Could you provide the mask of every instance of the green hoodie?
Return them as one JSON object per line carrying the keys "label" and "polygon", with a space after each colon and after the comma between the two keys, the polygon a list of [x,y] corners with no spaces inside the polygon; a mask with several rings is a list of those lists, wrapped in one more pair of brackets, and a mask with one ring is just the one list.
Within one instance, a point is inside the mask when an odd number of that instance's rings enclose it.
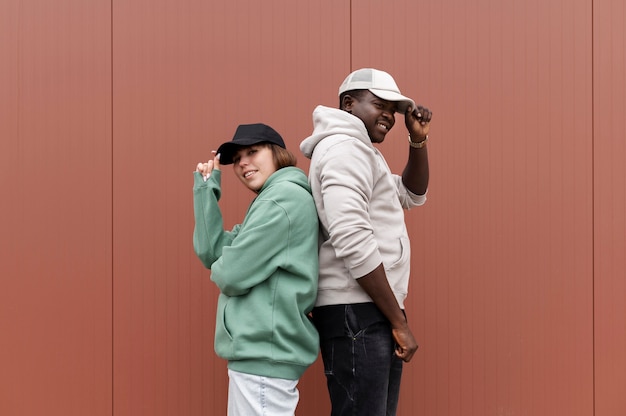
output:
{"label": "green hoodie", "polygon": [[211,279],[220,289],[217,308],[215,340],[215,352],[228,361],[228,367],[234,371],[270,377],[297,380],[317,358],[319,347],[318,335],[308,316],[315,303],[318,277],[318,219],[307,178],[303,171],[294,167],[285,167],[270,176],[248,209],[244,221],[229,231],[223,230],[223,220],[218,204],[221,193],[221,171],[214,170],[206,183],[198,172],[194,173],[194,202],[195,224],[193,240],[195,252],[205,266],[211,270]]}

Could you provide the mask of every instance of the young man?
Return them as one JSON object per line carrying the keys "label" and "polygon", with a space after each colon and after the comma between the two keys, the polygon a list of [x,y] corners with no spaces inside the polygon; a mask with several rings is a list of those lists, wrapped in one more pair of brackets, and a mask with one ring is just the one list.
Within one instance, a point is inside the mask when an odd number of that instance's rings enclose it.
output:
{"label": "young man", "polygon": [[[339,87],[340,109],[318,106],[313,113],[314,132],[299,145],[305,156],[311,159],[309,178],[319,218],[322,237],[319,253],[320,271],[317,302],[312,315],[320,334],[322,355],[332,407],[332,415],[396,415],[403,361],[410,361],[418,346],[406,321],[404,306],[409,280],[410,250],[403,210],[425,204],[429,175],[427,144],[431,112],[401,94],[393,78],[388,73],[366,67],[350,74]],[[403,113],[408,133],[408,162],[401,176],[392,174],[383,156],[372,144],[382,142],[395,123],[395,112]]]}

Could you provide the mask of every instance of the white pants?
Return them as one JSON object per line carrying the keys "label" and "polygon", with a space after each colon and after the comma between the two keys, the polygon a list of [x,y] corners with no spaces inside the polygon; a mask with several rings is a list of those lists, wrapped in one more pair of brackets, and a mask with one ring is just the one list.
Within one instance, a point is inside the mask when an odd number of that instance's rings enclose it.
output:
{"label": "white pants", "polygon": [[299,392],[296,386],[299,381],[253,375],[229,370],[228,416],[294,416],[299,398]]}

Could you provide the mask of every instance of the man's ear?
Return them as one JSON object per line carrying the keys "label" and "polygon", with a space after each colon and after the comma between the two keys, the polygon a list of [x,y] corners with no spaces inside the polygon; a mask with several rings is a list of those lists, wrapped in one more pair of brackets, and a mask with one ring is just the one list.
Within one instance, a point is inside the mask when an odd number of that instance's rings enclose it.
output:
{"label": "man's ear", "polygon": [[350,112],[353,104],[354,104],[354,99],[352,96],[348,95],[344,95],[343,99],[342,97],[341,108],[342,110]]}

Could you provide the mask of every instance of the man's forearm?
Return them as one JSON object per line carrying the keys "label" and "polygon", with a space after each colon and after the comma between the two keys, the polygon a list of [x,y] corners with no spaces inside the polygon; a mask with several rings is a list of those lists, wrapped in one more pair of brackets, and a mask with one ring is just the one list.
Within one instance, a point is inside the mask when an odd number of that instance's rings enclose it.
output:
{"label": "man's forearm", "polygon": [[381,312],[385,315],[390,322],[393,328],[401,328],[407,326],[405,316],[399,306],[395,296],[388,282],[382,263],[371,272],[356,280],[359,284],[372,299]]}
{"label": "man's forearm", "polygon": [[409,158],[402,175],[402,179],[405,186],[413,193],[419,195],[424,195],[427,191],[429,180],[429,168],[427,147],[425,146],[419,149],[410,147]]}

